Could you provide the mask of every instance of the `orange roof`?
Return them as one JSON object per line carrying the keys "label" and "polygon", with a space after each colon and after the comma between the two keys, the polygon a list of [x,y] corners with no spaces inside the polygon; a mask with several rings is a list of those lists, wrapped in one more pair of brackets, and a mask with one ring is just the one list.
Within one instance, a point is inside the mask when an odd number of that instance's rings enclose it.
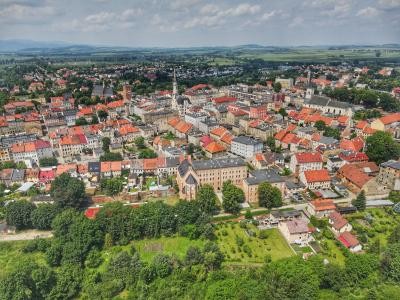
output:
{"label": "orange roof", "polygon": [[66,136],[62,137],[60,141],[60,145],[72,145],[87,144],[87,140],[85,135],[83,134],[77,134],[70,136]]}
{"label": "orange roof", "polygon": [[186,121],[180,121],[175,127],[176,130],[182,133],[188,133],[193,126],[193,124],[185,122]]}
{"label": "orange roof", "polygon": [[363,133],[370,135],[371,135],[377,131],[377,130],[374,129],[370,127],[366,127],[363,129]]}
{"label": "orange roof", "polygon": [[306,152],[302,153],[296,153],[295,156],[298,163],[308,163],[321,162],[323,161],[322,158],[321,154],[317,152],[312,153],[310,152]]}
{"label": "orange roof", "polygon": [[295,134],[291,133],[287,133],[289,134],[286,134],[284,138],[283,138],[281,142],[287,144],[296,144],[300,142],[300,138],[298,138]]}
{"label": "orange roof", "polygon": [[347,116],[339,116],[337,119],[339,123],[344,124],[348,122],[349,121],[349,117]]}
{"label": "orange roof", "polygon": [[329,199],[318,199],[308,202],[313,206],[315,211],[334,210],[336,210],[336,207],[333,200]]}
{"label": "orange roof", "polygon": [[298,127],[294,124],[289,124],[288,128],[287,126],[287,131],[292,131],[296,129]]}
{"label": "orange roof", "polygon": [[210,134],[215,135],[219,137],[222,137],[226,132],[228,130],[223,127],[217,127],[213,129],[210,132]]}
{"label": "orange roof", "polygon": [[210,153],[215,153],[222,152],[226,150],[225,147],[220,144],[216,142],[211,142],[213,143],[208,144],[205,148],[206,151]]}
{"label": "orange roof", "polygon": [[59,165],[57,166],[56,175],[58,176],[66,172],[71,171],[76,171],[77,165],[75,163],[71,163],[69,164],[65,164]]}
{"label": "orange roof", "polygon": [[101,172],[114,172],[121,171],[122,167],[122,165],[121,161],[113,161],[109,162],[101,162]]}
{"label": "orange roof", "polygon": [[225,143],[230,145],[234,137],[234,136],[229,133],[230,132],[226,132],[222,137],[220,140]]}
{"label": "orange roof", "polygon": [[107,104],[107,107],[110,109],[118,108],[119,107],[123,107],[125,105],[124,100],[117,100],[119,101],[114,101]]}
{"label": "orange roof", "polygon": [[331,181],[331,179],[327,170],[326,169],[322,169],[320,170],[312,170],[304,171],[304,175],[308,183],[316,182],[320,182]]}
{"label": "orange roof", "polygon": [[356,152],[358,152],[362,150],[364,146],[364,140],[360,137],[356,137],[351,140],[343,139],[340,143],[340,148],[344,150],[348,150]]}
{"label": "orange roof", "polygon": [[345,226],[348,222],[341,214],[335,211],[329,215],[329,218],[332,222],[332,226],[337,230],[339,230]]}
{"label": "orange roof", "polygon": [[288,132],[285,130],[281,130],[275,134],[275,139],[280,140],[282,140],[286,134]]}
{"label": "orange roof", "polygon": [[168,121],[168,125],[173,126],[171,127],[175,127],[180,121],[179,117],[175,117],[169,120]]}
{"label": "orange roof", "polygon": [[368,124],[368,122],[366,121],[360,121],[356,124],[355,128],[363,130],[361,129],[364,129]]}
{"label": "orange roof", "polygon": [[194,91],[201,89],[207,88],[208,86],[208,84],[198,84],[194,86],[190,89]]}
{"label": "orange roof", "polygon": [[387,125],[396,122],[400,122],[400,112],[398,113],[396,113],[390,114],[380,118],[379,120],[385,125]]}
{"label": "orange roof", "polygon": [[146,170],[152,170],[157,169],[158,165],[158,158],[153,158],[151,159],[144,159],[143,162],[143,168]]}
{"label": "orange roof", "polygon": [[130,124],[125,124],[127,125],[123,125],[119,130],[120,134],[122,135],[126,135],[131,133],[135,133],[139,132],[139,129]]}
{"label": "orange roof", "polygon": [[341,167],[338,171],[338,175],[339,174],[347,179],[347,180],[361,189],[361,188],[372,178],[359,169],[356,165],[350,164],[345,164],[345,165]]}

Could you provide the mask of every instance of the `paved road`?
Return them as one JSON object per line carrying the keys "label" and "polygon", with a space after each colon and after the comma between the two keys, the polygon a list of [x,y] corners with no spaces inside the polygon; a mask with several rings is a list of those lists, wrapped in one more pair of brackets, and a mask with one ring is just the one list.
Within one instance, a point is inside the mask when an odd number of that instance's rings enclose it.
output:
{"label": "paved road", "polygon": [[52,232],[50,231],[27,230],[26,230],[15,234],[4,235],[0,235],[0,242],[7,241],[17,241],[28,240],[32,240],[36,238],[49,238],[53,236]]}

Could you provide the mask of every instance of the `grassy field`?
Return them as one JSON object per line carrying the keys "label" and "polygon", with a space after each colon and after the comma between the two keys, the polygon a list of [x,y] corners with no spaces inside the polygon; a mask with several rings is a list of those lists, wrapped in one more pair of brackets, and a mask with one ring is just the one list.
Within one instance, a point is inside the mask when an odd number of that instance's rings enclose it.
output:
{"label": "grassy field", "polygon": [[387,239],[392,232],[395,227],[400,224],[400,215],[392,211],[391,208],[383,209],[385,208],[376,208],[372,209],[368,209],[363,212],[356,213],[346,217],[352,225],[354,230],[360,238],[369,243],[374,242],[379,239],[382,246],[386,245]]}
{"label": "grassy field", "polygon": [[23,264],[30,261],[34,261],[40,264],[46,264],[45,257],[43,253],[36,252],[32,253],[23,253],[22,248],[26,245],[27,241],[14,241],[12,242],[0,242],[0,279],[8,273],[14,270],[18,264]]}
{"label": "grassy field", "polygon": [[[247,225],[248,229],[241,228],[238,223],[225,223],[218,225],[216,233],[218,240],[218,244],[221,250],[225,255],[227,263],[263,263],[267,255],[271,256],[272,260],[276,260],[294,255],[294,253],[280,233],[278,229],[270,229],[265,231],[265,238],[260,238],[260,231],[254,225]],[[249,235],[254,234],[254,236]]]}

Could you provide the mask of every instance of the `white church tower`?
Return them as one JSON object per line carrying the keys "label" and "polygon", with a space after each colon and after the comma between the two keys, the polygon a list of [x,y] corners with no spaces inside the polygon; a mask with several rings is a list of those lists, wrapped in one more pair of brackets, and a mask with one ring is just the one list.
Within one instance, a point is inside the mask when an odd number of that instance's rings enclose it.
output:
{"label": "white church tower", "polygon": [[178,87],[176,77],[176,72],[174,67],[173,76],[173,84],[172,101],[172,108],[174,109],[178,109],[177,97],[178,95]]}

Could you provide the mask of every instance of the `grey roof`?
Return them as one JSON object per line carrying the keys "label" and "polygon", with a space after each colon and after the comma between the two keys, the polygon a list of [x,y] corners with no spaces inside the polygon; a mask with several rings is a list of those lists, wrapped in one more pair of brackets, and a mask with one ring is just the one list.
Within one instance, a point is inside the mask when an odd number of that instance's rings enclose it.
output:
{"label": "grey roof", "polygon": [[321,144],[329,145],[332,144],[338,143],[338,140],[334,139],[336,138],[331,137],[321,136],[319,141],[317,141]]}
{"label": "grey roof", "polygon": [[390,160],[381,164],[382,167],[388,167],[394,169],[399,169],[400,171],[400,161]]}
{"label": "grey roof", "polygon": [[266,170],[261,170],[251,171],[250,174],[251,176],[244,180],[250,185],[257,185],[263,182],[274,183],[285,182],[285,178],[281,176],[274,170],[268,169],[264,169]]}
{"label": "grey roof", "polygon": [[308,102],[309,105],[311,105],[326,106],[340,108],[346,109],[352,107],[352,105],[348,103],[344,102],[340,102],[335,100],[331,100],[330,98],[324,96],[320,96],[314,95]]}
{"label": "grey roof", "polygon": [[276,210],[271,212],[271,213],[275,218],[279,218],[281,217],[285,218],[292,217],[298,217],[302,215],[301,211],[297,210]]}
{"label": "grey roof", "polygon": [[191,173],[187,178],[186,180],[186,184],[197,185],[197,181],[196,180],[192,175]]}
{"label": "grey roof", "polygon": [[35,184],[32,182],[26,182],[22,184],[17,190],[19,192],[26,192]]}
{"label": "grey roof", "polygon": [[235,138],[231,141],[234,142],[239,143],[247,145],[255,145],[262,144],[262,142],[253,138],[246,136],[240,136]]}
{"label": "grey roof", "polygon": [[183,102],[188,102],[190,105],[191,103],[189,98],[185,96],[179,95],[176,99],[177,104],[179,105],[183,105],[185,103]]}
{"label": "grey roof", "polygon": [[367,207],[380,206],[392,206],[394,203],[392,201],[388,200],[368,200],[366,201],[366,205]]}
{"label": "grey roof", "polygon": [[20,181],[24,179],[25,174],[25,170],[21,169],[13,169],[13,170],[11,178],[12,181]]}
{"label": "grey roof", "polygon": [[99,173],[100,171],[100,167],[101,163],[99,162],[89,162],[88,165],[88,171],[92,173]]}
{"label": "grey roof", "polygon": [[193,161],[192,165],[194,170],[211,169],[217,169],[233,167],[239,167],[246,166],[246,162],[243,159],[239,158],[223,158],[219,159],[204,160],[198,161]]}
{"label": "grey roof", "polygon": [[179,157],[167,157],[166,160],[166,167],[177,167],[179,164]]}
{"label": "grey roof", "polygon": [[296,183],[292,181],[286,181],[286,188],[290,190],[293,189],[305,188],[305,185],[301,182]]}
{"label": "grey roof", "polygon": [[181,163],[178,167],[178,171],[181,177],[185,175],[189,169],[190,164],[188,160],[186,159],[181,162]]}

